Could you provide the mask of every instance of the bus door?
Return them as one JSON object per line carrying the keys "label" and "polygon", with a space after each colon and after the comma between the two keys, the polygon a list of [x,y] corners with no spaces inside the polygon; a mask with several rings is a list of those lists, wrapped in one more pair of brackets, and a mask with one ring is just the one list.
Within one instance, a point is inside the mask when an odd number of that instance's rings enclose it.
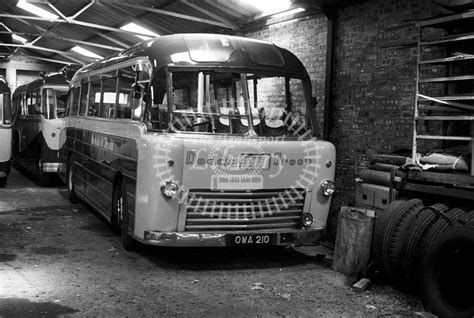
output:
{"label": "bus door", "polygon": [[28,166],[33,165],[39,160],[39,153],[41,142],[40,138],[41,134],[41,97],[39,89],[32,91],[28,91],[26,95],[25,115],[23,120],[21,122],[20,132],[21,136],[21,149],[22,157],[28,161],[24,163]]}

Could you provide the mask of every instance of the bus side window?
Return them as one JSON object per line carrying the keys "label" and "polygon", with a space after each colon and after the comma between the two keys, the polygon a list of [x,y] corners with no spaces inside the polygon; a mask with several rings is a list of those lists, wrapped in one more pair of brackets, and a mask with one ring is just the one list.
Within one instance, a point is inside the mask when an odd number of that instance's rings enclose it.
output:
{"label": "bus side window", "polygon": [[26,114],[32,115],[36,115],[41,113],[40,101],[40,97],[38,93],[35,91],[27,94],[27,101],[28,113]]}
{"label": "bus side window", "polygon": [[87,81],[83,81],[81,84],[80,106],[79,111],[79,116],[84,116],[86,115],[87,105],[88,87],[88,83]]}
{"label": "bus side window", "polygon": [[135,73],[131,66],[126,68],[119,70],[118,83],[118,101],[117,105],[116,118],[131,118],[132,112],[132,107],[130,98],[131,96],[132,86],[135,81]]}
{"label": "bus side window", "polygon": [[73,91],[71,88],[68,93],[68,97],[66,107],[66,116],[67,118],[70,114],[72,106],[73,98]]}
{"label": "bus side window", "polygon": [[89,99],[88,112],[88,116],[92,116],[94,117],[99,116],[100,109],[101,95],[101,81],[95,78],[91,80],[89,90]]}
{"label": "bus side window", "polygon": [[41,106],[42,112],[46,119],[51,119],[55,118],[54,112],[55,106],[55,97],[54,93],[52,89],[43,89],[42,93],[41,102]]}
{"label": "bus side window", "polygon": [[80,87],[74,87],[72,93],[73,91],[73,98],[71,106],[70,114],[68,115],[73,116],[77,116],[79,111],[79,105],[80,91]]}
{"label": "bus side window", "polygon": [[117,78],[115,75],[115,71],[109,73],[103,74],[102,81],[102,102],[99,116],[103,118],[115,118],[116,96],[116,92]]}
{"label": "bus side window", "polygon": [[153,85],[150,85],[150,90],[151,100],[148,106],[147,114],[149,122],[151,125],[151,129],[168,129],[169,115],[168,108],[167,87],[166,76],[166,72],[163,70],[155,76]]}

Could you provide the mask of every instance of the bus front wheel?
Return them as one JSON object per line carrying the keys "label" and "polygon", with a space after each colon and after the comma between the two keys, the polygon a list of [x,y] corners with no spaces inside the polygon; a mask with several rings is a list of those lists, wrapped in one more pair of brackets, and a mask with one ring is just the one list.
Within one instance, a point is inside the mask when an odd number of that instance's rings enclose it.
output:
{"label": "bus front wheel", "polygon": [[[120,228],[122,242],[124,249],[128,251],[132,251],[136,249],[136,242],[129,233],[129,222],[130,224],[126,194],[125,184],[123,182],[119,182],[114,188],[113,201],[112,226]],[[113,223],[118,223],[117,225]]]}

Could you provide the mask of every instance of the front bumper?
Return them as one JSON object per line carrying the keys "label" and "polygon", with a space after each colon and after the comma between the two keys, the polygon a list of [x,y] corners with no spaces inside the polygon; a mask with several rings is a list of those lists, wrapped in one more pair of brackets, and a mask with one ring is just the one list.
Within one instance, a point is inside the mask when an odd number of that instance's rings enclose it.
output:
{"label": "front bumper", "polygon": [[[231,246],[228,238],[237,235],[247,236],[250,235],[276,235],[275,241],[268,245],[286,246],[311,245],[318,243],[322,237],[323,229],[306,229],[304,230],[268,231],[246,232],[218,233],[203,233],[181,232],[167,232],[145,231],[143,239],[138,240],[144,244],[161,246],[180,247],[220,247]],[[252,244],[252,246],[257,246],[260,244]]]}
{"label": "front bumper", "polygon": [[55,162],[42,162],[42,171],[46,173],[53,173],[58,172],[59,168],[59,163]]}

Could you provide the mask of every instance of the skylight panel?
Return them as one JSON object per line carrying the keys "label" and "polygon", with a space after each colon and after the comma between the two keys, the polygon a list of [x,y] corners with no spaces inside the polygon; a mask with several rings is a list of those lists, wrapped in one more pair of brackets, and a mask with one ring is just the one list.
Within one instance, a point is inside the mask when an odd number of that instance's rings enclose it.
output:
{"label": "skylight panel", "polygon": [[96,54],[84,48],[77,46],[76,46],[71,49],[71,50],[75,51],[75,52],[88,57],[96,59],[102,59],[102,56]]}
{"label": "skylight panel", "polygon": [[28,42],[28,40],[16,34],[12,34],[12,38],[15,40],[24,44]]}
{"label": "skylight panel", "polygon": [[59,16],[43,9],[30,3],[29,3],[25,0],[18,0],[17,7],[21,8],[37,16],[48,19],[54,20],[59,18]]}
{"label": "skylight panel", "polygon": [[259,1],[253,0],[241,0],[241,1],[253,6],[259,10],[263,12],[279,12],[283,11],[288,8],[291,4],[290,0],[257,0]]}
{"label": "skylight panel", "polygon": [[296,8],[294,9],[282,12],[275,14],[272,15],[272,18],[277,18],[293,14],[305,11],[305,9],[303,8]]}
{"label": "skylight panel", "polygon": [[150,35],[150,37],[144,35],[140,35],[136,34],[135,36],[136,36],[144,40],[148,40],[154,37],[158,37],[160,35],[159,34],[140,26],[134,23],[129,23],[121,27],[120,28],[120,29],[132,32],[136,32],[144,34]]}

